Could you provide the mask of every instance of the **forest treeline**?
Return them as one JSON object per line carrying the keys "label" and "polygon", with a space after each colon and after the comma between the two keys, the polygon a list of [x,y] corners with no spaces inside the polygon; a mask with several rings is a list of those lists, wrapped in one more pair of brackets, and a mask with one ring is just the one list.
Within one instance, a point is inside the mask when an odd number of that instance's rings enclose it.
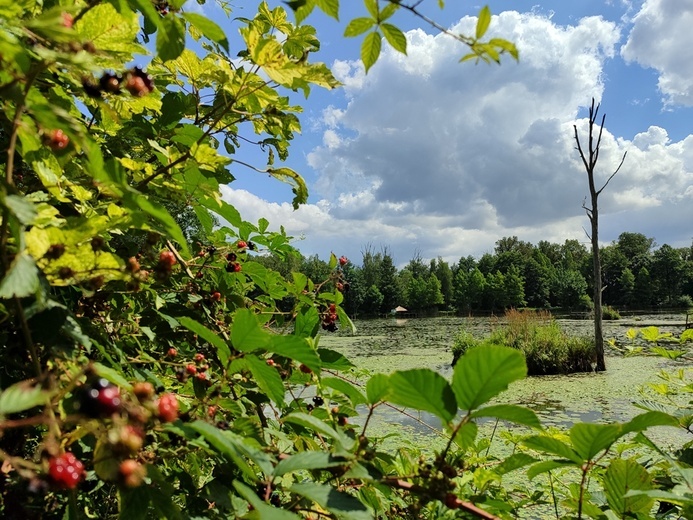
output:
{"label": "forest treeline", "polygon": [[[467,313],[500,310],[519,307],[558,308],[569,310],[590,310],[592,306],[592,254],[585,245],[576,240],[567,240],[562,244],[541,241],[535,245],[512,236],[497,240],[493,253],[486,253],[479,260],[469,255],[452,264],[439,258],[426,261],[417,253],[402,270],[397,268],[388,248],[376,252],[370,245],[363,248],[360,266],[352,259],[343,267],[349,285],[344,289],[346,311],[353,316],[373,316],[386,314],[398,306],[422,313],[445,310]],[[603,281],[603,303],[620,309],[647,310],[658,308],[679,308],[693,306],[693,247],[675,248],[666,244],[658,246],[654,239],[640,233],[622,232],[618,239],[600,250]],[[330,271],[329,263],[315,255],[305,258],[256,257],[259,261],[284,273],[301,272],[313,280],[324,280]]]}

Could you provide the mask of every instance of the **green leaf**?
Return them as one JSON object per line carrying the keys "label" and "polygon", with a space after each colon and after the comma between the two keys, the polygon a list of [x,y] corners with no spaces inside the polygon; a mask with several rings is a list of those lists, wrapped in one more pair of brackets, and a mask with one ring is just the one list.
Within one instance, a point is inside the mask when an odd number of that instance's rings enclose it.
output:
{"label": "green leaf", "polygon": [[39,287],[39,271],[32,257],[27,254],[20,254],[15,257],[0,284],[0,299],[21,298],[29,296],[35,293]]}
{"label": "green leaf", "polygon": [[381,11],[378,19],[382,22],[390,18],[400,7],[398,3],[387,3]]}
{"label": "green leaf", "polygon": [[98,362],[92,363],[92,367],[95,373],[99,376],[106,379],[112,383],[122,388],[127,390],[131,390],[132,386],[130,382],[124,378],[122,374],[119,372]]}
{"label": "green leaf", "polygon": [[346,465],[344,458],[335,458],[332,454],[322,451],[307,451],[300,452],[285,459],[280,461],[275,468],[274,476],[277,477],[296,471],[318,469],[342,466]]}
{"label": "green leaf", "polygon": [[229,53],[229,44],[226,36],[223,30],[218,24],[202,15],[195,13],[185,12],[181,15],[207,38],[219,44]]}
{"label": "green leaf", "polygon": [[324,368],[343,371],[348,370],[354,367],[354,364],[349,361],[343,354],[333,350],[325,348],[319,348],[317,352],[320,358],[322,368]]}
{"label": "green leaf", "polygon": [[177,319],[179,324],[197,335],[215,347],[221,363],[225,366],[231,354],[228,344],[220,337],[212,331],[193,319],[185,316],[181,316]]}
{"label": "green leaf", "polygon": [[534,411],[521,406],[509,404],[502,404],[483,407],[470,414],[472,418],[483,417],[492,417],[528,426],[539,429],[542,428],[541,422]]}
{"label": "green leaf", "polygon": [[346,449],[350,449],[354,445],[354,440],[347,437],[316,417],[302,412],[294,412],[282,418],[282,421],[302,426],[320,434],[325,435],[335,440],[339,444],[343,444]]}
{"label": "green leaf", "polygon": [[16,195],[7,195],[4,199],[0,199],[3,204],[19,221],[23,225],[28,226],[32,224],[37,214],[36,206],[30,201],[23,197]]}
{"label": "green leaf", "polygon": [[677,418],[667,413],[660,411],[649,411],[634,417],[628,422],[623,424],[621,435],[633,432],[640,432],[648,428],[656,426],[678,426],[679,424]]}
{"label": "green leaf", "polygon": [[508,473],[526,466],[535,462],[538,460],[525,453],[515,453],[501,462],[499,465],[494,468],[494,471],[500,475],[504,475]]}
{"label": "green leaf", "polygon": [[244,352],[251,352],[257,350],[266,348],[270,342],[270,334],[265,330],[261,328],[257,318],[251,310],[243,308],[236,311],[234,315],[231,330],[231,342],[234,349]]}
{"label": "green leaf", "polygon": [[486,346],[468,350],[458,361],[455,366],[452,383],[452,388],[455,394],[459,408],[466,410],[474,410],[505,390],[511,382],[521,379],[526,377],[527,371],[525,360],[521,352],[513,348],[498,346]]}
{"label": "green leaf", "polygon": [[147,519],[150,502],[150,495],[147,486],[140,486],[132,489],[126,488],[121,488],[118,493],[119,509],[119,520],[141,520]]}
{"label": "green leaf", "polygon": [[252,481],[257,481],[258,478],[255,470],[246,461],[246,457],[252,460],[262,470],[265,475],[271,475],[274,469],[269,456],[260,450],[252,447],[245,443],[243,438],[237,435],[232,432],[219,430],[215,425],[202,421],[196,421],[185,426],[186,428],[199,434],[222,455],[232,462]]}
{"label": "green leaf", "polygon": [[526,473],[528,480],[533,480],[537,476],[543,473],[549,472],[555,469],[563,468],[576,465],[574,462],[566,460],[549,460],[547,461],[543,461],[533,465],[527,469]]}
{"label": "green leaf", "polygon": [[301,517],[283,509],[275,508],[268,504],[258,497],[255,491],[240,481],[234,480],[233,485],[237,492],[251,504],[256,514],[255,518],[262,520],[301,520]]}
{"label": "green leaf", "polygon": [[577,423],[571,427],[569,434],[575,450],[583,460],[592,460],[597,454],[611,446],[619,437],[622,433],[621,426],[616,424],[611,424],[607,425],[599,424]]}
{"label": "green leaf", "polygon": [[338,20],[339,10],[339,0],[315,0],[315,5],[329,16],[337,20]]}
{"label": "green leaf", "polygon": [[373,19],[379,19],[379,11],[378,0],[364,0],[364,3],[369,13]]}
{"label": "green leaf", "polygon": [[367,31],[372,28],[375,24],[375,20],[371,18],[363,17],[358,17],[350,21],[345,29],[344,34],[345,37],[354,37],[359,35]]}
{"label": "green leaf", "polygon": [[244,359],[256,382],[261,391],[269,397],[274,402],[280,406],[284,405],[284,397],[285,391],[283,382],[278,372],[274,367],[267,365],[265,360],[254,355],[247,355]]}
{"label": "green leaf", "polygon": [[292,202],[293,209],[298,209],[299,205],[307,203],[308,195],[308,190],[304,179],[292,169],[285,167],[280,168],[268,168],[266,172],[275,178],[292,186],[292,190],[295,196]]}
{"label": "green leaf", "polygon": [[571,446],[555,438],[543,435],[528,437],[522,440],[521,444],[531,449],[544,453],[552,454],[569,460],[576,464],[582,464],[584,460],[580,456]]}
{"label": "green leaf", "polygon": [[491,20],[491,12],[488,6],[484,6],[479,13],[476,28],[476,39],[482,38],[486,32],[490,24]]}
{"label": "green leaf", "polygon": [[367,399],[359,389],[344,379],[331,377],[322,379],[322,384],[337,391],[346,396],[350,399],[352,404],[354,407],[358,405],[367,403]]}
{"label": "green leaf", "polygon": [[368,381],[366,385],[366,393],[369,404],[373,405],[385,399],[390,389],[388,376],[384,374],[374,374]]}
{"label": "green leaf", "polygon": [[453,392],[445,378],[436,372],[428,369],[415,369],[406,371],[397,371],[390,375],[389,380],[390,391],[387,399],[396,404],[418,410],[431,412],[445,422],[451,421],[455,416],[457,408]]}
{"label": "green leaf", "polygon": [[0,416],[2,416],[27,410],[36,406],[43,405],[47,405],[50,401],[52,393],[42,388],[41,385],[31,381],[21,381],[12,385],[0,393]]}
{"label": "green leaf", "polygon": [[189,255],[187,242],[179,225],[164,206],[154,201],[139,193],[128,192],[123,195],[123,200],[128,208],[133,209],[137,207],[163,225],[162,231],[173,239],[180,247],[184,255]]}
{"label": "green leaf", "polygon": [[612,510],[621,518],[627,518],[636,517],[638,513],[649,513],[655,500],[643,495],[635,497],[623,498],[631,490],[652,490],[650,475],[644,467],[631,459],[616,459],[611,461],[604,476],[604,489],[607,501]]}
{"label": "green leaf", "polygon": [[318,330],[320,323],[320,319],[318,311],[315,307],[311,306],[303,309],[297,314],[294,325],[294,335],[305,338],[314,337]]}
{"label": "green leaf", "polygon": [[345,520],[372,520],[374,517],[371,511],[362,503],[354,497],[350,495],[336,490],[331,486],[314,483],[298,483],[291,486],[290,491],[305,497],[319,505],[322,508],[334,514],[337,518]]}
{"label": "green leaf", "polygon": [[168,16],[161,19],[161,25],[157,33],[156,48],[157,54],[162,61],[174,60],[180,56],[185,48],[185,27],[183,22],[178,17],[172,16]]}
{"label": "green leaf", "polygon": [[456,443],[464,450],[471,449],[474,445],[478,432],[478,427],[476,423],[472,421],[467,422],[459,428],[455,436],[454,441]]}
{"label": "green leaf", "polygon": [[267,351],[272,352],[304,364],[314,372],[320,372],[321,368],[321,364],[320,359],[317,353],[311,346],[307,339],[292,335],[287,336],[276,334],[268,334],[269,338],[269,342],[265,347]]}
{"label": "green leaf", "polygon": [[377,62],[381,51],[381,36],[379,32],[375,31],[368,34],[364,39],[362,43],[360,56],[362,61],[364,64],[366,72]]}
{"label": "green leaf", "polygon": [[382,31],[388,43],[396,50],[406,55],[407,51],[407,39],[403,32],[397,27],[388,23],[381,23],[379,27]]}

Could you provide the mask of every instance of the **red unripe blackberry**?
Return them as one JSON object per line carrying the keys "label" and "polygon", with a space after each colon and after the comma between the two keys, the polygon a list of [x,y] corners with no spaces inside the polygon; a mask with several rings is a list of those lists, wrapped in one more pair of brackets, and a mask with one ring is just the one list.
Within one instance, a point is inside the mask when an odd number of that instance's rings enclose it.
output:
{"label": "red unripe blackberry", "polygon": [[159,258],[159,264],[163,266],[167,266],[169,268],[176,264],[177,261],[172,251],[165,250],[160,253]]}
{"label": "red unripe blackberry", "polygon": [[178,418],[179,404],[175,395],[170,393],[166,394],[163,394],[160,398],[157,406],[159,419],[163,422],[173,422]]}
{"label": "red unripe blackberry", "polygon": [[84,464],[76,458],[73,453],[67,452],[50,459],[49,466],[49,476],[53,484],[60,489],[74,489],[81,481],[84,477]]}
{"label": "red unripe blackberry", "polygon": [[247,244],[245,241],[241,240],[237,242],[237,246],[239,249],[243,249],[247,248]]}

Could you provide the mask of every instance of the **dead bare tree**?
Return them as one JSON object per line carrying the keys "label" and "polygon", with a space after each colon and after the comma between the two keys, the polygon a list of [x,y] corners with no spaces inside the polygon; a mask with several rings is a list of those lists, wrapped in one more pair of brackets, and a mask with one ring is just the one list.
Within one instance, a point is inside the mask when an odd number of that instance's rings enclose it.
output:
{"label": "dead bare tree", "polygon": [[594,306],[594,332],[597,357],[596,371],[605,371],[604,344],[602,325],[602,285],[601,266],[598,235],[599,225],[598,197],[620,169],[625,160],[627,152],[625,152],[617,168],[608,178],[601,188],[597,189],[595,183],[595,170],[599,156],[601,141],[606,115],[603,114],[595,143],[594,134],[600,104],[595,105],[594,97],[589,111],[588,134],[588,146],[586,155],[581,144],[576,124],[574,127],[574,136],[580,156],[588,177],[591,204],[589,208],[584,201],[583,205],[591,225],[591,234],[587,234],[591,241],[593,257],[593,266],[594,288],[593,296]]}

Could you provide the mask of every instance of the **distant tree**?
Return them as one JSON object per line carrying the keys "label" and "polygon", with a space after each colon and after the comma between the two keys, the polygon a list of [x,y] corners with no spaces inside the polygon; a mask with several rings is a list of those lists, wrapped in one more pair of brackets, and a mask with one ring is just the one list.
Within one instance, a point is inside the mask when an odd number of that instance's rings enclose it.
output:
{"label": "distant tree", "polygon": [[667,305],[674,305],[680,293],[682,278],[684,271],[684,263],[679,251],[664,243],[659,249],[654,252],[650,271],[652,276],[656,293],[655,295],[658,302]]}
{"label": "distant tree", "polygon": [[477,268],[486,276],[496,271],[496,257],[490,253],[484,253],[477,263]]}
{"label": "distant tree", "polygon": [[540,251],[536,249],[532,256],[525,264],[523,275],[525,282],[525,297],[527,305],[531,307],[545,307],[549,305],[551,282],[555,269],[548,257]]}
{"label": "distant tree", "polygon": [[624,270],[628,268],[629,263],[627,258],[616,244],[611,244],[600,249],[601,272],[602,288],[602,297],[603,301],[609,304],[616,304],[622,302],[624,298],[619,281]]}
{"label": "distant tree", "polygon": [[440,283],[440,288],[443,298],[443,304],[445,308],[452,308],[453,292],[453,273],[448,263],[444,261],[440,256],[437,260],[433,259],[431,261],[431,273],[437,278]]}
{"label": "distant tree", "polygon": [[377,316],[380,312],[383,301],[383,296],[377,286],[371,285],[366,290],[363,296],[363,299],[361,307],[362,312],[370,316]]}
{"label": "distant tree", "polygon": [[623,254],[628,261],[628,267],[634,273],[638,272],[640,268],[648,266],[652,255],[652,250],[655,246],[655,242],[654,238],[647,238],[643,233],[624,232],[619,235],[617,242],[617,247]]}
{"label": "distant tree", "polygon": [[505,281],[505,276],[499,270],[494,273],[491,273],[486,276],[485,293],[485,307],[491,310],[507,309],[509,300],[507,295]]}
{"label": "distant tree", "polygon": [[623,270],[618,282],[621,300],[618,302],[628,306],[633,306],[635,303],[635,296],[634,292],[635,288],[635,276],[631,270],[627,267],[623,269]]}
{"label": "distant tree", "polygon": [[505,307],[524,307],[526,304],[525,300],[524,279],[520,273],[520,269],[513,264],[504,275],[505,297]]}
{"label": "distant tree", "polygon": [[454,280],[454,305],[458,312],[465,313],[482,308],[485,289],[486,281],[484,276],[478,268],[474,268],[471,272],[466,272],[461,269],[457,273]]}
{"label": "distant tree", "polygon": [[654,294],[650,272],[646,267],[642,267],[638,272],[635,279],[633,295],[635,304],[639,309],[647,309],[652,307]]}
{"label": "distant tree", "polygon": [[606,371],[604,356],[604,343],[602,327],[602,290],[601,269],[598,233],[599,227],[598,197],[607,186],[610,181],[620,169],[626,157],[625,152],[619,165],[602,186],[597,188],[595,180],[595,170],[599,156],[602,134],[606,115],[602,116],[595,144],[594,133],[600,104],[595,105],[594,97],[589,112],[587,151],[583,150],[576,125],[574,125],[574,136],[579,154],[587,174],[590,194],[590,206],[583,202],[583,207],[587,213],[591,226],[590,238],[592,246],[593,262],[593,299],[595,311],[594,316],[594,331],[597,360],[595,370],[600,371]]}
{"label": "distant tree", "polygon": [[582,299],[587,291],[587,283],[581,273],[574,269],[567,270],[563,269],[558,269],[554,278],[552,286],[552,292],[555,296],[555,303],[562,308],[573,309],[578,308],[581,304]]}
{"label": "distant tree", "polygon": [[302,261],[301,272],[307,276],[311,280],[316,281],[323,280],[328,278],[332,270],[329,266],[328,263],[320,259],[317,253],[316,255],[312,255]]}
{"label": "distant tree", "polygon": [[397,282],[397,269],[388,250],[384,249],[382,253],[382,260],[380,264],[379,275],[379,283],[378,287],[383,297],[380,312],[384,314],[395,308],[402,303],[402,297],[400,288]]}

